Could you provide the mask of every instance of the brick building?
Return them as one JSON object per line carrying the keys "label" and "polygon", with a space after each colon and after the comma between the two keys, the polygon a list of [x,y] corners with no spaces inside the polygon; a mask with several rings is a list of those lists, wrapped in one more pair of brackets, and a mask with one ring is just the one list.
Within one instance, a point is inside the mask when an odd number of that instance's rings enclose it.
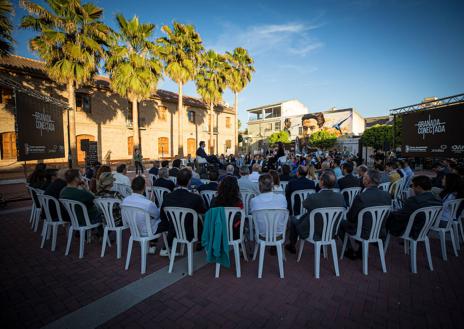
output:
{"label": "brick building", "polygon": [[[236,115],[232,107],[220,106],[216,107],[214,112],[213,145],[209,145],[209,115],[205,104],[197,98],[185,96],[183,100],[184,108],[180,116],[177,110],[178,94],[160,89],[148,100],[142,101],[139,105],[139,118],[141,145],[143,156],[150,159],[170,158],[177,155],[180,142],[185,154],[194,155],[199,141],[204,140],[208,144],[210,153],[231,154],[235,148],[234,132],[236,121]],[[85,154],[79,150],[80,140],[87,139],[98,142],[99,161],[112,160],[124,160],[132,158],[133,140],[131,104],[127,100],[111,90],[108,77],[97,76],[92,84],[76,89],[76,131],[78,151],[78,161],[83,162]],[[12,81],[22,88],[31,90],[67,103],[67,92],[65,86],[57,84],[49,79],[45,71],[43,62],[18,56],[0,58],[0,86],[1,90],[0,107],[1,165],[16,164],[16,142],[14,108],[13,89],[1,81]],[[63,110],[64,141],[67,141],[67,111]],[[182,120],[183,138],[179,142],[177,128],[179,119]],[[66,162],[67,158],[48,160],[46,162]],[[65,142],[66,154],[68,146]]]}

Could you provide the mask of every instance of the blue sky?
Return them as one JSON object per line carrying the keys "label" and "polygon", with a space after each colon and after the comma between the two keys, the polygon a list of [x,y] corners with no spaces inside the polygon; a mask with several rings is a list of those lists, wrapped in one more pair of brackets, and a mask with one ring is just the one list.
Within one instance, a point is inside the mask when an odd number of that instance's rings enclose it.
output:
{"label": "blue sky", "polygon": [[[247,48],[255,60],[256,72],[251,83],[239,96],[239,114],[243,123],[247,121],[246,109],[287,99],[299,99],[312,111],[321,111],[331,108],[355,107],[363,116],[387,115],[389,109],[415,103],[429,96],[442,97],[464,92],[464,18],[464,1],[379,0],[261,1],[191,1],[93,0],[96,4],[104,8],[104,21],[115,28],[115,13],[122,13],[129,17],[137,14],[142,21],[148,21],[157,25],[157,37],[161,35],[159,27],[164,24],[171,24],[173,20],[194,24],[201,35],[206,47],[222,52],[241,46]],[[23,56],[36,57],[28,50],[27,40],[32,36],[32,32],[17,29],[14,35],[17,41],[16,53]],[[159,88],[176,91],[176,85],[166,77],[160,84]],[[190,81],[185,88],[185,94],[196,95],[194,83]],[[15,25],[26,12],[16,5]],[[223,97],[229,104],[233,105],[233,96],[228,90]]]}

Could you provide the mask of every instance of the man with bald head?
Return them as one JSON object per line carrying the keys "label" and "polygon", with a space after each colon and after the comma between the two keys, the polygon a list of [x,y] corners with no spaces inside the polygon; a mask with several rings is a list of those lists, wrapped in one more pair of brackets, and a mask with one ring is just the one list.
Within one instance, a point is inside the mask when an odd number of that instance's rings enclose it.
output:
{"label": "man with bald head", "polygon": [[[308,198],[303,201],[303,205],[307,212],[298,220],[295,216],[291,218],[289,244],[285,245],[287,250],[292,253],[296,253],[295,245],[297,241],[298,236],[302,239],[308,238],[310,225],[309,222],[309,213],[315,209],[330,207],[344,207],[346,206],[344,198],[341,194],[333,191],[332,189],[336,184],[337,180],[333,170],[326,170],[319,176],[319,185],[321,189],[318,193],[310,194]],[[315,240],[320,240],[322,233],[323,223],[320,215],[315,216],[314,237]]]}

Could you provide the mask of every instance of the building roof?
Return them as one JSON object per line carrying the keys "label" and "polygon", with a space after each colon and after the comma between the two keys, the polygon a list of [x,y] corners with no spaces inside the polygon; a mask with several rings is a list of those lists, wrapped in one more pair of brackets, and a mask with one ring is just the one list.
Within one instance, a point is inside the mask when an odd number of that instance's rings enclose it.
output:
{"label": "building roof", "polygon": [[373,117],[365,118],[365,127],[366,129],[378,124],[383,125],[390,125],[393,123],[393,119],[389,116],[376,116],[378,117]]}
{"label": "building roof", "polygon": [[[48,79],[45,69],[45,62],[33,59],[15,55],[4,57],[0,57],[0,66],[21,70]],[[157,89],[153,96],[158,97],[161,101],[178,104],[178,94],[176,93],[161,89]],[[207,108],[206,104],[199,98],[188,96],[183,96],[183,104],[187,106],[200,107]],[[103,89],[110,89],[110,80],[107,76],[97,75],[94,79],[94,83],[95,87]],[[233,108],[220,105],[215,108],[233,111]]]}

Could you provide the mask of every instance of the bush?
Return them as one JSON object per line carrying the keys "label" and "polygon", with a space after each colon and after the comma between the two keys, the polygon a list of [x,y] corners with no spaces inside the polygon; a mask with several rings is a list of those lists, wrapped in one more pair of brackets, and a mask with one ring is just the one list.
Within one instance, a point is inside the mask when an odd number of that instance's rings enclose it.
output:
{"label": "bush", "polygon": [[314,132],[310,135],[309,140],[310,145],[317,148],[326,149],[332,148],[336,144],[337,138],[337,134],[334,132],[325,129]]}
{"label": "bush", "polygon": [[391,147],[393,143],[393,126],[385,125],[376,125],[365,130],[361,138],[363,145],[375,148],[376,149],[383,149],[386,144]]}
{"label": "bush", "polygon": [[278,132],[274,132],[271,136],[268,137],[268,141],[270,145],[280,142],[285,143],[289,143],[291,142],[289,133],[286,131],[282,131]]}

